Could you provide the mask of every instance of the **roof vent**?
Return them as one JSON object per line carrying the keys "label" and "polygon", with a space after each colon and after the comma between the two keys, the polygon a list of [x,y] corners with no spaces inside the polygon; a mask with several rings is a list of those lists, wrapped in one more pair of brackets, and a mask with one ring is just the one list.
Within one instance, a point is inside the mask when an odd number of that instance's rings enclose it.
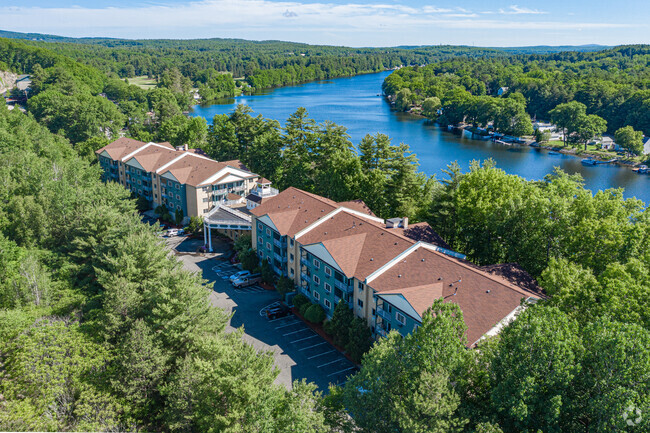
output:
{"label": "roof vent", "polygon": [[426,260],[423,258],[422,257],[421,262],[424,262]]}
{"label": "roof vent", "polygon": [[324,209],[321,209],[321,212],[324,212]]}
{"label": "roof vent", "polygon": [[327,235],[327,232],[324,232],[325,235]]}
{"label": "roof vent", "polygon": [[394,245],[397,245],[397,242],[395,242]]}
{"label": "roof vent", "polygon": [[488,294],[492,291],[490,290],[486,290],[486,294],[487,292]]}
{"label": "roof vent", "polygon": [[398,274],[398,278],[401,278],[402,275],[400,274]]}
{"label": "roof vent", "polygon": [[370,261],[374,261],[374,258],[370,258]]}
{"label": "roof vent", "polygon": [[443,279],[444,278],[440,277],[438,279],[439,281]]}

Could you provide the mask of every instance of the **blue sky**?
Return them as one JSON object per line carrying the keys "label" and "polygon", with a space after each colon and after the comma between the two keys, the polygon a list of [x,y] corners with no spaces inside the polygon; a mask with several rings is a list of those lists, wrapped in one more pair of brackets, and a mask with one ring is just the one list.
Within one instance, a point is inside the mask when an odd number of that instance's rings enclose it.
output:
{"label": "blue sky", "polygon": [[546,1],[508,0],[481,1],[477,0],[435,1],[336,0],[326,1],[304,0],[287,1],[261,0],[142,1],[110,0],[76,1],[54,0],[1,0],[0,5],[0,29],[13,31],[45,33],[69,36],[102,36],[132,38],[202,38],[219,37],[261,40],[273,39],[320,44],[356,46],[379,46],[457,44],[483,46],[557,45],[650,43],[650,11],[645,0],[550,0]]}

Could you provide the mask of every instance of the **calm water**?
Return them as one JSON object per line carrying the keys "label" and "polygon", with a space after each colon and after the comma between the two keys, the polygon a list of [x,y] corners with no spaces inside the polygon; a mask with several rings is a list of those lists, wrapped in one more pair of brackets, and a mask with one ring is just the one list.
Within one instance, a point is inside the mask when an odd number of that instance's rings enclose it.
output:
{"label": "calm water", "polygon": [[491,157],[497,162],[497,166],[512,174],[516,174],[529,179],[541,179],[557,166],[569,173],[580,173],[585,180],[586,187],[594,191],[615,187],[624,187],[626,197],[636,197],[650,204],[650,176],[637,174],[626,168],[613,165],[583,166],[579,158],[563,155],[549,155],[548,151],[526,147],[512,147],[488,142],[465,139],[428,124],[422,118],[402,113],[391,112],[389,104],[380,96],[382,82],[389,72],[350,77],[275,89],[259,95],[238,97],[207,106],[196,106],[190,115],[205,117],[210,123],[214,115],[229,113],[239,104],[249,105],[253,110],[267,118],[277,119],[282,123],[300,106],[305,107],[312,118],[319,122],[330,120],[347,128],[352,141],[356,144],[367,134],[380,132],[392,138],[394,143],[405,142],[417,155],[420,162],[420,170],[430,175],[444,176],[441,172],[450,162],[457,161],[465,171],[472,160],[483,160]]}

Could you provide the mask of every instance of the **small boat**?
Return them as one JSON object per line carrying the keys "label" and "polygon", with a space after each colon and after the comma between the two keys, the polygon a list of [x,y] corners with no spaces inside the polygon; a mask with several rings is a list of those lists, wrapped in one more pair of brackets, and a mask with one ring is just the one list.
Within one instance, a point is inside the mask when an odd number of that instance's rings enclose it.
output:
{"label": "small boat", "polygon": [[586,159],[582,159],[581,162],[584,165],[596,165],[597,163],[597,161],[595,159],[591,158],[584,158]]}
{"label": "small boat", "polygon": [[549,151],[548,154],[549,155],[558,155],[561,153],[553,151]]}
{"label": "small boat", "polygon": [[632,170],[636,171],[639,174],[646,174],[650,173],[650,169],[646,165],[642,165],[639,167]]}
{"label": "small boat", "polygon": [[613,163],[619,160],[617,158],[613,158],[613,159],[606,161],[596,161],[597,164],[606,164]]}

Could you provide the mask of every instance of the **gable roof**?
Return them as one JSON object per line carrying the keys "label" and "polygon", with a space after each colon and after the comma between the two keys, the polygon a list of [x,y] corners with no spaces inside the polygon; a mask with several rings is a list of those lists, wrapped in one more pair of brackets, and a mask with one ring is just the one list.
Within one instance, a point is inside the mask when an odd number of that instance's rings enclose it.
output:
{"label": "gable roof", "polygon": [[404,288],[396,292],[382,292],[377,295],[381,297],[387,298],[387,295],[395,295],[403,297],[418,316],[417,319],[421,320],[423,313],[433,304],[434,300],[440,298],[443,293],[443,285],[440,281],[435,283],[427,284]]}
{"label": "gable roof", "polygon": [[343,267],[342,263],[346,263],[345,268],[353,271],[345,273],[347,277],[355,277],[362,281],[373,272],[385,264],[414,243],[415,242],[387,229],[370,217],[366,218],[342,208],[341,211],[328,215],[326,220],[308,231],[304,232],[299,239],[301,244],[306,245],[320,242],[326,245],[334,245],[335,249],[330,252],[336,261]]}
{"label": "gable roof", "polygon": [[475,266],[471,266],[463,261],[438,252],[424,244],[418,243],[374,275],[368,285],[380,293],[402,293],[406,288],[442,283],[442,296],[446,302],[455,302],[461,307],[468,330],[467,335],[468,341],[472,344],[519,306],[523,299],[542,297],[537,293],[514,285],[504,279],[486,272]]}
{"label": "gable roof", "polygon": [[306,192],[294,187],[290,187],[251,210],[251,213],[256,216],[268,215],[279,229],[282,236],[286,235],[293,236],[299,231],[313,223],[338,207],[334,201]]}
{"label": "gable roof", "polygon": [[95,151],[95,153],[99,155],[105,150],[113,160],[119,160],[130,153],[146,145],[146,143],[126,137],[122,137]]}

